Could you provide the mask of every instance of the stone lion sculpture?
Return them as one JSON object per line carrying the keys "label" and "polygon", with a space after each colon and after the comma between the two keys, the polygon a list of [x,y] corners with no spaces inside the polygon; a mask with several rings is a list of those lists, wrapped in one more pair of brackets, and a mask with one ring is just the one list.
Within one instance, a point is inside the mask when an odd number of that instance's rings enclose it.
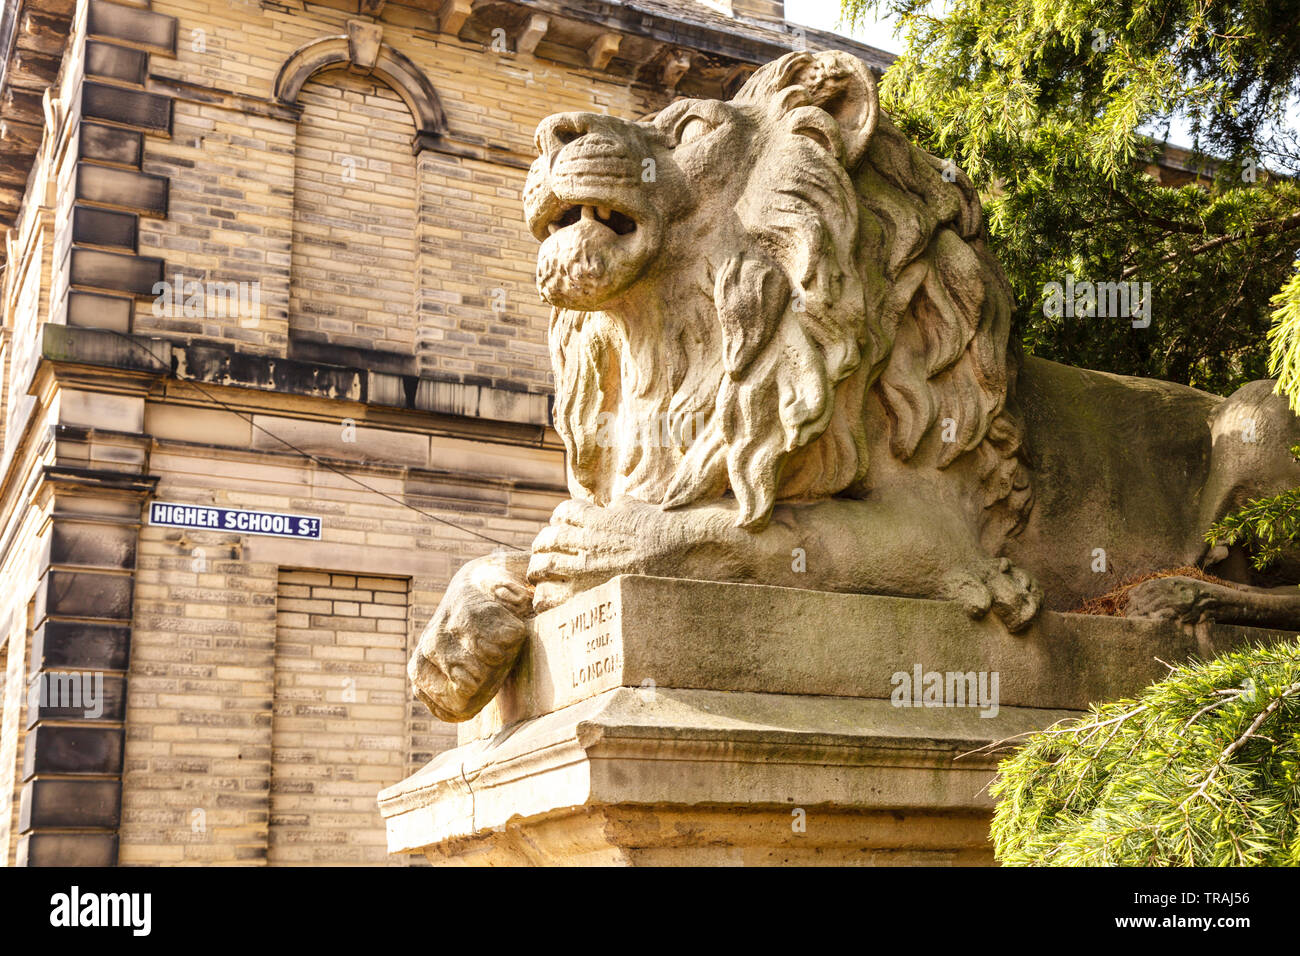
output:
{"label": "stone lion sculpture", "polygon": [[[870,70],[849,54],[794,52],[759,69],[730,102],[682,100],[638,123],[598,114],[559,114],[541,123],[523,198],[529,227],[540,243],[536,283],[553,308],[549,339],[556,383],[555,425],[566,446],[570,493],[527,554],[495,554],[470,562],[455,575],[408,668],[418,696],[443,720],[468,720],[494,696],[518,654],[530,616],[622,572],[959,601],[971,616],[995,615],[1013,632],[1026,626],[1042,606],[1067,610],[1132,574],[1197,563],[1246,582],[1243,556],[1204,543],[1206,528],[1250,497],[1294,486],[1299,476],[1287,449],[1300,438],[1297,420],[1267,382],[1252,383],[1226,399],[1174,384],[1087,371],[1008,354],[1011,290],[988,246],[980,203],[967,177],[911,144],[881,110]],[[1291,592],[1170,577],[1148,581],[1132,593],[1129,614],[1281,624],[1300,624],[1300,603]]]}

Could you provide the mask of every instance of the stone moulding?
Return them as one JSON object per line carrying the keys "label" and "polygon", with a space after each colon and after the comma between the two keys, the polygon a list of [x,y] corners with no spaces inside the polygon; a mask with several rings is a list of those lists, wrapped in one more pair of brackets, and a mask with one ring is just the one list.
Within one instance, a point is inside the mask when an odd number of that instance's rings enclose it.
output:
{"label": "stone moulding", "polygon": [[477,382],[446,381],[414,376],[404,376],[323,362],[310,362],[242,352],[225,343],[196,341],[185,343],[143,335],[49,323],[43,327],[42,354],[48,361],[165,375],[182,380],[333,399],[426,412],[452,419],[488,420],[526,428],[542,442],[550,416],[551,396]]}
{"label": "stone moulding", "polygon": [[[986,790],[1000,755],[982,749],[1079,714],[1094,700],[1133,694],[1166,672],[1165,664],[1275,638],[1274,631],[1235,626],[1182,624],[1044,612],[1019,636],[990,620],[972,620],[951,602],[626,575],[579,595],[534,619],[519,661],[493,701],[476,718],[460,725],[459,745],[378,796],[392,852],[422,852],[437,864],[589,864],[992,863],[987,831],[993,803]],[[925,706],[918,695],[898,695],[896,674],[912,676],[918,666],[923,672],[998,675],[993,706],[951,700]]]}
{"label": "stone moulding", "polygon": [[[553,864],[880,862],[988,863],[987,822],[992,803],[984,790],[994,762],[988,755],[956,759],[991,741],[1046,725],[1071,713],[1006,707],[987,729],[946,710],[908,711],[893,709],[886,700],[622,687],[441,755],[414,776],[380,794],[380,809],[387,819],[390,852],[424,852],[434,863]],[[796,828],[796,809],[806,814],[807,829]]]}
{"label": "stone moulding", "polygon": [[[410,111],[416,126],[416,144],[428,137],[440,137],[447,133],[445,114],[436,91],[430,81],[407,57],[388,45],[380,44],[371,64],[363,70],[384,80],[405,103]],[[317,72],[337,65],[354,65],[355,44],[347,33],[319,38],[298,48],[281,66],[274,83],[274,100],[287,105],[295,105],[304,84]]]}

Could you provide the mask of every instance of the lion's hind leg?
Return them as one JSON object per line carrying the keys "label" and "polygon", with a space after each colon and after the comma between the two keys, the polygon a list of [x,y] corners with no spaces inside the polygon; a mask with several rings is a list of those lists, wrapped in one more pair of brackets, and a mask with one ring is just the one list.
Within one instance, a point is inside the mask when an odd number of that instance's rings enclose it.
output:
{"label": "lion's hind leg", "polygon": [[1139,583],[1130,590],[1124,612],[1126,617],[1177,621],[1188,624],[1211,622],[1300,630],[1300,588],[1294,585],[1266,588],[1204,580],[1183,576],[1155,577]]}

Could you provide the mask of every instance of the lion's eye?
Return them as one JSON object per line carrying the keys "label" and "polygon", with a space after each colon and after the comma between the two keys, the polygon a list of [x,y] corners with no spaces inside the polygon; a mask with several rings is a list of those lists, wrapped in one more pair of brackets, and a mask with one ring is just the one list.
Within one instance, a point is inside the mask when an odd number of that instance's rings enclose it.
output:
{"label": "lion's eye", "polygon": [[702,138],[714,130],[714,126],[698,116],[689,116],[678,127],[676,137],[678,146],[686,145]]}

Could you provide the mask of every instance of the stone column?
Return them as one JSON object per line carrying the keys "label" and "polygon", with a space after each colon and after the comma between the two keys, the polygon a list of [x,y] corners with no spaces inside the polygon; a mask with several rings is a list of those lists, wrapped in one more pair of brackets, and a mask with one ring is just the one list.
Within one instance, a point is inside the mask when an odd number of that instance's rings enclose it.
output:
{"label": "stone column", "polygon": [[39,580],[31,605],[31,637],[17,860],[20,866],[116,865],[123,763],[125,706],[137,542],[142,506],[156,481],[146,474],[147,450],[143,434],[143,397],[65,389],[56,396],[52,462],[43,471],[32,502],[46,517]]}

